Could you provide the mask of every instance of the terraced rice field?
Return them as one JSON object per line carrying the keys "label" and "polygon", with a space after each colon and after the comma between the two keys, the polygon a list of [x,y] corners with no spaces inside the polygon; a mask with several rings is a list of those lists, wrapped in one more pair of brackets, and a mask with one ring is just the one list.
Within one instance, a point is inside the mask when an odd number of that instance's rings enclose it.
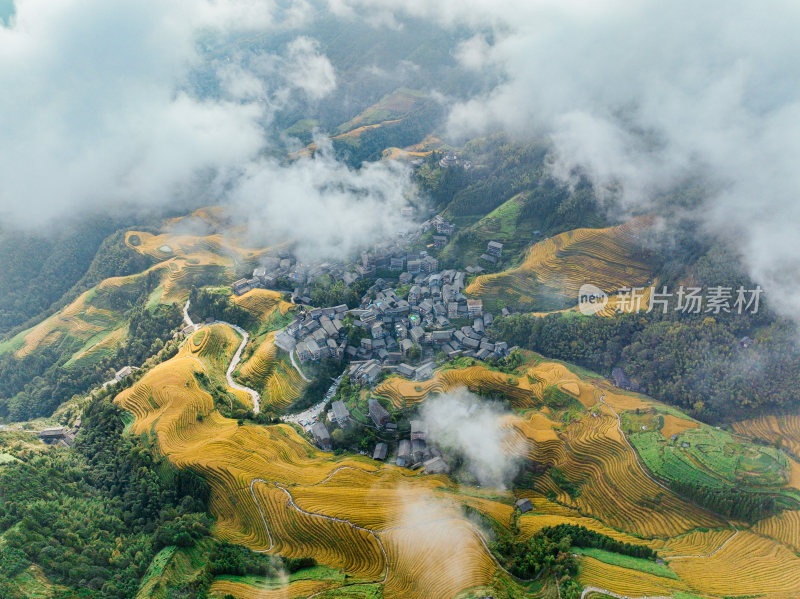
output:
{"label": "terraced rice field", "polygon": [[167,274],[162,280],[161,302],[184,302],[192,286],[207,285],[209,281],[233,281],[236,276],[236,265],[243,263],[256,263],[261,256],[268,252],[270,248],[257,249],[242,247],[236,238],[219,234],[214,234],[203,236],[170,233],[154,234],[138,231],[127,231],[126,236],[126,244],[137,252],[155,259],[158,267],[166,269]]}
{"label": "terraced rice field", "polygon": [[[231,281],[235,276],[235,262],[254,261],[268,249],[253,250],[238,246],[235,241],[218,234],[205,236],[180,235],[165,233],[159,235],[138,231],[127,231],[126,244],[138,252],[156,259],[158,263],[143,272],[128,276],[108,278],[86,292],[55,314],[3,344],[1,351],[14,351],[18,358],[24,357],[42,348],[58,344],[74,351],[70,364],[80,360],[92,360],[94,354],[113,352],[125,338],[125,307],[138,297],[150,275],[155,275],[161,283],[150,299],[149,306],[158,303],[184,302],[192,286],[207,284],[209,280]],[[243,301],[248,309],[267,311],[277,305],[283,315],[290,307],[272,292],[263,291]],[[213,210],[209,209],[207,214],[199,212],[204,218],[212,218]]]}
{"label": "terraced rice field", "polygon": [[[409,523],[403,502],[398,499],[398,488],[407,489],[409,498],[433,493],[436,501],[459,503],[451,497],[456,488],[446,477],[411,477],[406,470],[378,465],[365,458],[335,458],[312,447],[291,426],[241,426],[214,410],[212,397],[198,385],[194,374],[204,370],[212,378],[219,376],[235,349],[239,338],[223,325],[213,325],[191,338],[174,358],[153,368],[138,382],[114,400],[136,416],[130,432],[155,434],[161,451],[179,467],[193,468],[207,479],[212,490],[210,507],[217,520],[214,532],[221,538],[257,549],[292,556],[309,556],[364,580],[386,582],[384,597],[449,597],[469,587],[489,581],[497,570],[472,525],[455,509],[449,527],[464,539],[464,547],[446,550],[431,544],[431,518]],[[448,581],[424,579],[423,567],[416,561],[420,554],[435,560],[433,568],[450,568],[457,561],[468,566],[472,573]],[[435,489],[446,486],[450,492],[440,498]],[[352,499],[357,492],[362,506]],[[388,570],[385,554],[391,555]]]}
{"label": "terraced rice field", "polygon": [[227,595],[232,595],[240,599],[296,599],[305,598],[338,585],[330,581],[320,580],[302,580],[293,582],[284,587],[276,589],[265,588],[260,585],[252,585],[240,582],[224,580],[215,580],[212,584],[209,591],[209,597],[221,599]]}
{"label": "terraced rice field", "polygon": [[274,343],[274,333],[269,333],[265,339],[256,349],[251,356],[240,368],[239,373],[241,380],[260,392],[263,406],[269,406],[273,409],[278,411],[286,409],[299,398],[305,387],[306,383],[286,359],[279,357],[277,348]]}
{"label": "terraced rice field", "polygon": [[789,414],[780,416],[770,415],[734,423],[733,428],[739,434],[746,437],[763,441],[773,444],[779,442],[782,448],[796,457],[800,459],[800,414]]}
{"label": "terraced rice field", "polygon": [[579,581],[586,585],[590,585],[609,590],[623,595],[636,597],[647,596],[671,596],[675,590],[687,590],[687,586],[680,581],[608,564],[587,556],[580,557]]}
{"label": "terraced rice field", "polygon": [[643,253],[636,238],[644,229],[647,223],[646,219],[638,219],[624,225],[602,229],[578,229],[563,233],[538,243],[531,247],[522,265],[512,270],[480,276],[467,287],[466,292],[486,300],[502,300],[508,304],[533,309],[541,298],[551,294],[571,300],[577,299],[579,287],[586,283],[592,283],[608,293],[624,287],[646,287],[651,279],[651,268],[647,261],[640,257]]}
{"label": "terraced rice field", "polygon": [[540,407],[543,391],[550,386],[556,386],[579,401],[585,406],[592,406],[596,401],[595,390],[564,366],[553,362],[543,362],[529,368],[521,375],[499,372],[480,364],[465,368],[439,369],[430,380],[418,382],[410,381],[398,376],[389,378],[375,389],[374,394],[387,399],[397,408],[408,407],[423,400],[430,394],[439,394],[458,387],[466,387],[472,391],[501,395],[510,399],[514,408],[521,409]]}
{"label": "terraced rice field", "polygon": [[424,93],[415,90],[400,88],[386,95],[377,102],[352,119],[337,128],[337,133],[341,134],[364,126],[373,124],[407,114],[425,97]]}
{"label": "terraced rice field", "polygon": [[690,559],[694,556],[708,556],[717,551],[733,538],[737,531],[733,527],[709,530],[703,529],[689,532],[679,536],[665,540],[658,550],[661,556],[668,559]]}
{"label": "terraced rice field", "polygon": [[252,313],[258,320],[264,320],[270,317],[277,307],[280,315],[285,315],[292,309],[294,305],[283,300],[283,294],[277,291],[262,289],[254,289],[240,296],[234,295],[232,298],[233,302]]}
{"label": "terraced rice field", "polygon": [[728,543],[710,558],[672,560],[670,564],[671,568],[689,585],[697,592],[717,595],[764,596],[776,599],[800,596],[800,558],[787,548],[772,541],[746,531],[741,531]]}
{"label": "terraced rice field", "polygon": [[759,521],[752,529],[755,533],[769,537],[787,545],[792,548],[795,552],[800,553],[800,511],[784,511],[784,512],[766,519]]}
{"label": "terraced rice field", "polygon": [[617,427],[617,420],[604,405],[594,416],[587,416],[567,426],[565,442],[569,449],[566,460],[556,465],[571,482],[580,486],[581,494],[572,500],[581,513],[600,519],[612,528],[628,531],[640,537],[674,536],[698,527],[715,527],[725,525],[718,518],[678,498],[651,480],[638,463],[636,454],[625,442]]}
{"label": "terraced rice field", "polygon": [[555,385],[579,399],[583,407],[592,407],[594,411],[571,423],[561,434],[555,431],[556,425],[540,414],[525,418],[510,419],[507,424],[517,433],[508,438],[507,451],[560,469],[571,483],[581,488],[580,496],[572,498],[547,476],[539,477],[536,489],[540,494],[555,493],[560,502],[579,510],[583,515],[595,517],[611,527],[643,537],[674,536],[699,527],[717,527],[725,524],[715,516],[681,500],[649,478],[619,430],[617,418],[607,406],[597,403],[600,397],[624,406],[628,403],[647,405],[642,399],[612,393],[580,377],[560,363],[535,361],[520,375],[509,375],[478,366],[457,370],[438,370],[429,381],[413,382],[396,377],[388,379],[375,390],[375,394],[386,397],[399,406],[421,401],[430,393],[440,393],[461,385],[477,391],[497,393],[511,398],[515,407],[536,405],[544,388]]}
{"label": "terraced rice field", "polygon": [[[157,366],[114,400],[134,414],[133,434],[151,433],[158,438],[159,447],[177,466],[193,468],[207,479],[212,489],[211,509],[216,518],[215,535],[257,550],[297,557],[306,555],[365,582],[380,583],[386,598],[452,598],[471,589],[490,588],[501,574],[476,526],[464,517],[460,506],[469,505],[506,525],[512,513],[510,493],[458,487],[445,476],[422,476],[362,457],[335,457],[314,448],[291,426],[241,426],[215,412],[211,396],[198,386],[194,373],[205,370],[212,379],[223,372],[240,339],[227,326],[215,324],[189,340],[174,359]],[[579,524],[625,542],[648,544],[666,558],[678,580],[629,569],[582,555],[580,581],[626,595],[671,595],[680,591],[721,596],[746,594],[788,598],[800,595],[800,559],[789,549],[800,528],[800,519],[795,512],[760,522],[753,531],[735,532],[729,524],[682,500],[649,479],[622,435],[611,406],[655,405],[645,398],[614,392],[602,380],[578,376],[561,364],[534,360],[515,374],[517,386],[506,381],[508,375],[479,366],[439,371],[410,401],[420,401],[429,393],[467,380],[476,385],[505,386],[520,393],[518,401],[529,407],[538,401],[537,393],[553,383],[574,393],[587,408],[567,425],[555,419],[551,410],[531,410],[506,417],[502,425],[512,432],[506,450],[557,467],[580,492],[571,498],[546,472],[537,478],[536,489],[519,493],[532,499],[535,511],[520,518],[521,534],[528,536],[545,526],[567,523]],[[243,597],[299,597],[325,590],[331,581],[296,581],[279,590],[224,579],[213,584],[215,597],[229,593]],[[392,378],[391,390],[404,405],[406,401]],[[546,492],[553,492],[558,502],[543,498]]]}
{"label": "terraced rice field", "polygon": [[692,429],[698,427],[698,423],[692,421],[686,418],[679,418],[671,414],[665,414],[663,417],[664,423],[660,431],[663,436],[668,439],[673,435],[679,434],[686,430]]}
{"label": "terraced rice field", "polygon": [[430,597],[455,597],[461,590],[488,585],[498,570],[473,527],[466,520],[455,520],[448,522],[423,522],[414,527],[393,529],[382,536],[390,563],[394,566],[390,571],[385,585],[384,596],[390,598],[426,599]]}
{"label": "terraced rice field", "polygon": [[74,359],[102,349],[112,351],[124,337],[125,323],[125,306],[133,302],[144,288],[148,271],[162,272],[158,267],[154,267],[143,273],[124,277],[108,278],[82,294],[67,306],[32,328],[22,332],[7,343],[8,349],[13,349],[17,357],[24,357],[41,348],[56,344],[64,344],[75,351]]}

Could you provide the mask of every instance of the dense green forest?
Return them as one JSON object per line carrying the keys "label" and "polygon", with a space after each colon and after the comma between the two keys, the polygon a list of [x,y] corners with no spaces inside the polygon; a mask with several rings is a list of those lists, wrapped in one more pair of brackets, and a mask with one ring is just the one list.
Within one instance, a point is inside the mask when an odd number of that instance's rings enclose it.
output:
{"label": "dense green forest", "polygon": [[514,344],[609,375],[614,367],[623,366],[629,377],[641,386],[644,392],[662,401],[680,407],[696,417],[713,422],[720,422],[754,415],[765,410],[786,410],[798,406],[796,390],[800,384],[800,358],[790,324],[777,322],[754,333],[754,344],[745,348],[739,343],[744,333],[731,324],[708,317],[685,318],[652,314],[620,315],[612,319],[555,314],[539,317],[522,314],[497,319],[493,325],[494,333]]}
{"label": "dense green forest", "polygon": [[[618,366],[647,394],[685,410],[694,416],[710,422],[729,421],[769,411],[779,411],[797,408],[799,399],[796,391],[800,386],[800,351],[796,345],[796,325],[779,317],[770,308],[767,296],[756,313],[723,312],[712,314],[654,310],[650,313],[618,314],[613,318],[587,317],[575,314],[553,314],[540,317],[522,313],[496,319],[492,326],[493,332],[510,343],[589,368],[607,376]],[[687,239],[661,254],[660,280],[670,288],[677,288],[681,280],[690,280],[705,293],[713,286],[753,289],[756,285],[731,262],[726,248],[718,244],[705,246]]]}
{"label": "dense green forest", "polygon": [[72,449],[51,448],[36,450],[22,440],[4,439],[4,451],[19,459],[0,468],[0,527],[4,540],[0,562],[11,562],[13,567],[0,569],[0,587],[3,597],[20,597],[12,576],[31,563],[37,564],[50,580],[71,590],[58,593],[58,597],[105,597],[116,599],[134,596],[140,579],[156,552],[165,545],[189,546],[207,534],[211,521],[206,507],[209,491],[204,481],[190,470],[176,470],[143,441],[123,435],[122,412],[105,399],[91,403],[83,414],[83,427]]}
{"label": "dense green forest", "polygon": [[230,300],[230,290],[224,289],[192,288],[189,298],[190,302],[189,313],[193,321],[200,323],[210,319],[229,322],[246,329],[250,328],[255,324],[254,317],[249,311]]}

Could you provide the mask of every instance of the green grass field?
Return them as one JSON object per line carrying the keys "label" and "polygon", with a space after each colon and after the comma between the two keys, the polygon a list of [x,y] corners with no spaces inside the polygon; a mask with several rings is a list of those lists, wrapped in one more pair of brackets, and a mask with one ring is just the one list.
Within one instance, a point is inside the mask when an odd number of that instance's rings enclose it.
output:
{"label": "green grass field", "polygon": [[250,576],[220,575],[215,577],[215,580],[223,580],[245,584],[265,590],[279,589],[289,583],[301,580],[328,580],[338,582],[344,582],[346,578],[345,574],[339,570],[325,566],[319,565],[311,568],[308,568],[289,574],[288,578],[266,578],[262,576]]}
{"label": "green grass field", "polygon": [[667,578],[678,579],[678,576],[666,564],[662,564],[649,560],[620,554],[595,548],[586,548],[574,547],[570,550],[580,555],[586,555],[602,562]]}
{"label": "green grass field", "polygon": [[[630,438],[649,469],[659,476],[669,480],[693,481],[698,484],[718,488],[734,485],[753,487],[773,487],[785,485],[788,481],[789,463],[785,455],[772,447],[759,446],[737,438],[725,431],[706,426],[682,431],[674,440],[667,439],[656,430],[650,428],[631,433]],[[633,419],[627,414],[625,422],[629,423],[628,429],[635,429],[641,418]],[[654,416],[649,422],[655,421],[659,416]]]}
{"label": "green grass field", "polygon": [[[520,194],[513,197],[479,220],[459,229],[463,230],[468,243],[451,243],[440,253],[443,259],[458,259],[459,263],[464,265],[478,264],[480,255],[486,252],[486,247],[489,241],[498,241],[504,244],[503,255],[508,261],[528,247],[532,241],[530,227],[524,227],[520,217],[526,198]],[[480,261],[481,266],[487,268],[492,265]]]}

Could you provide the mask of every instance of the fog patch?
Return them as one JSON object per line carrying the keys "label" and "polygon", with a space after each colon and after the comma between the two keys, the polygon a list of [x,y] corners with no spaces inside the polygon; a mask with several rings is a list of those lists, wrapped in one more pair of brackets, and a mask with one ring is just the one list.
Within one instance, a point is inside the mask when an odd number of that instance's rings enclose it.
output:
{"label": "fog patch", "polygon": [[429,398],[421,407],[420,416],[427,428],[427,441],[448,450],[454,450],[463,457],[467,469],[484,487],[506,488],[520,468],[515,456],[506,452],[513,440],[513,433],[502,421],[511,413],[494,403],[482,399],[465,388],[458,388],[441,395]]}

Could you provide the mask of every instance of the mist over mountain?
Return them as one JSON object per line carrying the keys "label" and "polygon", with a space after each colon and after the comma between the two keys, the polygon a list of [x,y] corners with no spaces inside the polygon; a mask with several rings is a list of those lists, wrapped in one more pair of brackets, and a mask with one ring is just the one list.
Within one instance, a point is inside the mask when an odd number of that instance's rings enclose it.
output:
{"label": "mist over mountain", "polygon": [[772,305],[788,316],[796,315],[800,306],[800,266],[792,241],[800,221],[800,204],[795,200],[800,184],[795,164],[800,154],[800,65],[788,58],[800,52],[800,43],[794,33],[800,23],[800,9],[792,2],[727,3],[722,11],[718,5],[687,2],[487,2],[439,3],[409,2],[394,6],[368,0],[344,0],[332,6],[345,19],[368,13],[366,22],[389,28],[400,27],[405,16],[425,17],[451,29],[472,27],[476,34],[453,47],[453,54],[464,68],[502,74],[502,81],[487,92],[454,104],[448,118],[448,131],[456,137],[473,136],[499,127],[520,140],[545,135],[552,141],[551,173],[572,184],[580,174],[588,176],[615,217],[656,210],[658,197],[685,184],[702,185],[700,201],[684,208],[713,235],[736,240],[734,244],[751,276],[770,290]]}
{"label": "mist over mountain", "polygon": [[268,596],[385,599],[652,597],[800,597],[800,258],[794,244],[800,230],[800,62],[800,6],[794,3],[587,0],[176,0],[172,1],[0,0],[0,599],[158,599]]}

